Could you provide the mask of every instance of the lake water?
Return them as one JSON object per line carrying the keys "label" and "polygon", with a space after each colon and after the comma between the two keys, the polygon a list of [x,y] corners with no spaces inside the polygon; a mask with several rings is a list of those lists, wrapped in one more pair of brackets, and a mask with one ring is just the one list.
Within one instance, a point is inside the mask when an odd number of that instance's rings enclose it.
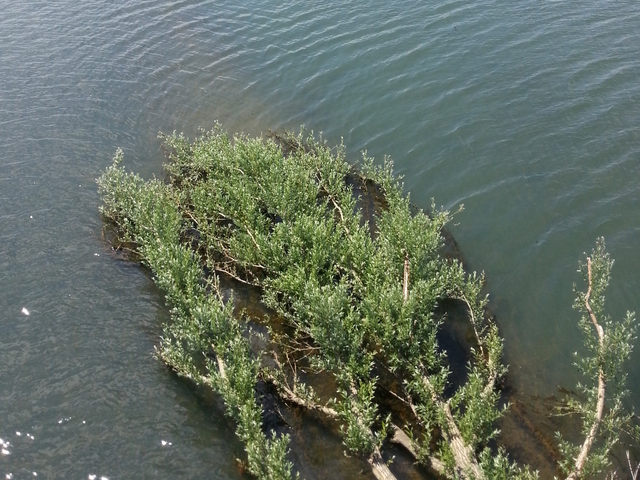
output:
{"label": "lake water", "polygon": [[[576,383],[571,354],[581,346],[576,314],[571,308],[578,259],[603,234],[616,262],[608,298],[611,315],[621,317],[627,309],[640,311],[640,3],[629,0],[567,2],[539,0],[466,2],[455,0],[432,2],[381,1],[267,2],[129,0],[122,2],[57,0],[14,2],[0,1],[0,434],[10,454],[0,455],[0,475],[46,478],[241,478],[234,458],[244,455],[216,398],[177,379],[151,356],[167,314],[162,297],[141,268],[113,257],[102,237],[95,180],[121,146],[128,166],[146,176],[161,175],[162,156],[156,132],[180,130],[192,136],[218,119],[228,131],[256,134],[271,129],[298,129],[302,123],[334,144],[343,138],[352,161],[365,149],[378,159],[390,154],[414,203],[427,208],[431,198],[450,209],[466,204],[451,228],[471,268],[486,271],[492,308],[504,336],[513,385],[522,393],[545,396]],[[630,406],[640,407],[640,363],[637,351],[629,368]],[[346,460],[328,457],[326,463],[333,464],[343,478],[354,478]]]}

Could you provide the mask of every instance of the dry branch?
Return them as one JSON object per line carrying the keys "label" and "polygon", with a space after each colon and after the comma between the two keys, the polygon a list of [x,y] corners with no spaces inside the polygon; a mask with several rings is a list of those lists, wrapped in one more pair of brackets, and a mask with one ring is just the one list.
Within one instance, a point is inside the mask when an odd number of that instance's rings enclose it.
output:
{"label": "dry branch", "polygon": [[461,298],[466,305],[469,312],[471,318],[471,322],[478,345],[483,358],[485,354],[482,340],[479,333],[477,329],[476,321],[472,306],[469,301],[463,293],[461,296]]}

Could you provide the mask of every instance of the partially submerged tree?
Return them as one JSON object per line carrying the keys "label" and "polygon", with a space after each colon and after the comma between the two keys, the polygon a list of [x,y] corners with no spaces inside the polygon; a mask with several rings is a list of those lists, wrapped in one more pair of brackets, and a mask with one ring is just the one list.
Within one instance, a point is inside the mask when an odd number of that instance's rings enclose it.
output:
{"label": "partially submerged tree", "polygon": [[[347,454],[366,457],[377,479],[395,479],[380,453],[386,440],[398,443],[436,474],[453,478],[534,478],[538,475],[509,462],[503,450],[492,451],[487,444],[496,436],[495,422],[500,416],[498,384],[506,369],[501,361],[502,341],[495,325],[486,314],[482,275],[466,274],[461,263],[442,254],[442,229],[451,217],[446,210],[414,211],[387,159],[381,168],[365,157],[357,171],[345,161],[342,145],[333,151],[313,138],[286,134],[273,139],[230,137],[218,127],[191,142],[181,135],[162,136],[168,156],[167,182],[144,180],[123,170],[121,151],[98,181],[103,201],[101,212],[117,228],[116,245],[129,248],[151,269],[172,310],[172,322],[166,325],[157,355],[181,375],[210,386],[222,396],[247,452],[248,470],[260,479],[287,479],[293,476],[291,463],[286,459],[288,435],[276,436],[263,428],[254,386],[260,381],[273,383],[282,399],[337,420]],[[620,363],[631,352],[632,314],[619,326],[599,317],[610,266],[602,242],[587,265],[589,291],[579,299],[590,309],[588,319],[598,327],[599,341],[589,343],[595,356],[581,365],[606,383],[619,372]],[[585,416],[587,439],[577,458],[562,464],[571,479],[604,466],[603,461],[585,461],[581,457],[604,459],[615,437],[608,437],[597,454],[591,452],[593,442],[602,432],[614,432],[629,419],[621,411],[620,394],[614,397],[610,412],[603,415],[604,390],[598,385],[584,407],[575,402],[570,406]],[[445,319],[439,306],[448,300],[463,304],[476,339],[465,382],[451,394],[448,390],[450,371],[445,353],[435,338]],[[244,313],[236,314],[219,286],[221,276],[260,288],[264,304],[272,310],[264,352],[250,349],[251,328]],[[330,373],[336,387],[334,399],[320,398],[298,373],[302,369]],[[374,216],[365,215],[361,199],[374,190],[380,194]],[[399,409],[391,409],[380,400],[381,389],[396,399]],[[572,458],[575,450],[563,442],[563,450]]]}

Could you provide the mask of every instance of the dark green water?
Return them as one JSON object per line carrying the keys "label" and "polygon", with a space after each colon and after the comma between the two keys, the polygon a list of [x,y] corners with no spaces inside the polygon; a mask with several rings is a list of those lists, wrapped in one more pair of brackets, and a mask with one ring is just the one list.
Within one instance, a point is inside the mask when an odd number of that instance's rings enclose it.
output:
{"label": "dark green water", "polygon": [[[0,457],[0,475],[46,478],[241,478],[234,459],[243,453],[216,399],[177,380],[151,356],[167,312],[150,279],[136,266],[114,258],[102,239],[95,179],[110,162],[117,147],[123,148],[127,165],[146,176],[161,173],[162,154],[156,136],[158,131],[182,130],[190,135],[220,119],[226,129],[251,133],[306,125],[334,144],[343,139],[354,162],[364,148],[375,158],[391,155],[415,204],[428,207],[431,198],[450,209],[465,204],[452,229],[471,267],[486,272],[494,310],[505,339],[514,385],[524,393],[547,395],[575,383],[571,355],[581,344],[571,305],[578,258],[603,234],[616,263],[608,299],[612,314],[620,318],[626,309],[639,311],[640,244],[640,3],[625,0],[572,2],[526,1],[361,2],[235,2],[134,0],[119,2],[65,1],[0,2],[0,436],[9,445]],[[315,457],[316,476],[354,477],[345,460]],[[631,405],[640,408],[640,367],[636,353],[630,366]]]}

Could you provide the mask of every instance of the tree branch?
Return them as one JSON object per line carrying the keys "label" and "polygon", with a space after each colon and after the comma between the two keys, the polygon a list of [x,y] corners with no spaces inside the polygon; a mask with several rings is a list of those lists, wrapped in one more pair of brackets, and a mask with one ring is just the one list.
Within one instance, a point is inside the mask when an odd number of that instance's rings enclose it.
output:
{"label": "tree branch", "polygon": [[635,470],[633,468],[631,463],[630,454],[628,450],[627,449],[626,454],[626,455],[630,472],[631,476],[632,476],[632,480],[637,480],[640,469],[640,464],[637,464]]}
{"label": "tree branch", "polygon": [[[461,479],[472,478],[477,480],[481,480],[485,477],[478,463],[472,448],[465,442],[462,436],[451,411],[449,401],[445,401],[438,396],[427,376],[423,375],[422,380],[430,394],[434,403],[443,412],[447,424],[442,429],[442,433],[452,452],[456,466],[456,472]],[[404,263],[404,282],[403,287],[405,304],[408,300],[409,268],[409,257],[406,253]],[[473,312],[469,303],[463,295],[463,297],[468,306],[473,317]],[[489,384],[492,390],[495,377]],[[472,323],[475,331],[475,322]],[[478,343],[481,344],[479,336]]]}
{"label": "tree branch", "polygon": [[471,317],[471,322],[478,344],[478,346],[483,357],[485,354],[482,341],[477,328],[476,321],[473,309],[469,301],[463,293],[461,298],[467,306],[469,313]]}
{"label": "tree branch", "polygon": [[[599,426],[602,420],[605,402],[606,384],[606,380],[602,366],[599,367],[598,381],[597,402],[594,422],[582,446],[573,470],[567,478],[567,480],[576,480],[580,477],[588,456],[591,447],[596,437]],[[584,299],[585,307],[594,326],[598,335],[599,346],[602,349],[604,341],[604,330],[599,324],[595,315],[589,303],[592,289],[592,281],[591,258],[587,256],[588,282],[588,289]]]}
{"label": "tree branch", "polygon": [[478,463],[472,448],[466,444],[458,427],[451,411],[449,401],[443,401],[436,393],[431,383],[427,377],[422,377],[423,382],[430,393],[433,401],[443,413],[447,424],[442,429],[442,433],[452,452],[456,467],[456,473],[460,479],[469,479],[480,480],[484,479],[484,475]]}
{"label": "tree branch", "polygon": [[[277,380],[274,376],[269,375],[267,379],[277,387],[282,399],[289,402],[312,411],[316,411],[321,413],[327,417],[336,420],[339,418],[338,412],[334,409],[303,398],[298,395],[286,384]],[[409,437],[398,425],[391,423],[390,428],[392,435],[389,440],[405,449],[409,453],[417,460],[418,454],[415,449],[412,441]],[[377,447],[373,454],[369,457],[368,462],[371,466],[374,474],[379,480],[387,479],[388,480],[395,478],[386,465],[383,460]],[[446,466],[442,461],[434,457],[428,457],[429,463],[428,467],[432,474],[439,476],[445,476]]]}
{"label": "tree branch", "polygon": [[409,296],[409,276],[410,266],[409,257],[407,253],[405,253],[404,266],[404,271],[403,292],[403,296],[405,304],[408,300]]}
{"label": "tree branch", "polygon": [[[285,400],[308,409],[317,411],[322,413],[328,417],[337,420],[339,416],[338,412],[330,407],[324,406],[316,403],[309,399],[302,398],[285,382],[280,382],[274,375],[266,374],[268,380],[277,387],[281,397]],[[379,480],[396,480],[395,475],[391,472],[383,458],[378,447],[375,447],[374,450],[367,459],[374,475]],[[276,356],[276,362],[279,366],[279,362]]]}

